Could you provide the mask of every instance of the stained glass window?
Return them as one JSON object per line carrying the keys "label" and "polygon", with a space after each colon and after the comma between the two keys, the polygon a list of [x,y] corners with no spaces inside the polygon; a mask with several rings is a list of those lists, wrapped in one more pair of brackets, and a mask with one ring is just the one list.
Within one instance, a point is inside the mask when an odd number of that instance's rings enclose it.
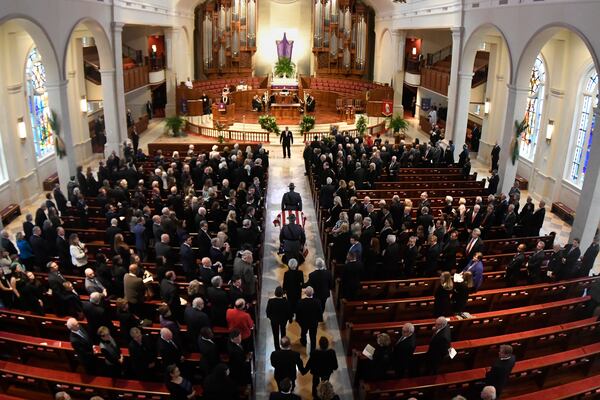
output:
{"label": "stained glass window", "polygon": [[49,125],[48,118],[50,111],[48,104],[48,96],[46,88],[46,72],[40,54],[35,46],[28,55],[26,66],[26,75],[28,100],[35,150],[38,161],[53,154],[55,150],[52,133]]}
{"label": "stained glass window", "polygon": [[533,161],[538,138],[540,132],[541,120],[543,108],[544,94],[544,89],[546,77],[546,68],[542,56],[538,55],[533,66],[529,86],[529,91],[527,103],[527,107],[525,117],[528,127],[523,136],[521,142],[520,151],[520,155],[529,161]]}
{"label": "stained glass window", "polygon": [[598,105],[597,89],[598,85],[598,74],[594,68],[584,77],[584,84],[581,90],[581,107],[577,111],[575,116],[577,123],[572,145],[571,156],[569,160],[571,167],[567,169],[568,173],[567,177],[568,181],[580,187],[583,185],[584,177],[586,172],[590,154],[595,123],[594,112]]}

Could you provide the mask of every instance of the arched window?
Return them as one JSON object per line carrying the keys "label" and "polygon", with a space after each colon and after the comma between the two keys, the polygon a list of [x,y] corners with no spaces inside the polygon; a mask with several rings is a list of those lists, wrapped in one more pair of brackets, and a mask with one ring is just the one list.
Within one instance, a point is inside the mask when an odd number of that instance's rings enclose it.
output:
{"label": "arched window", "polygon": [[568,159],[568,164],[566,170],[567,175],[565,179],[579,187],[582,187],[589,159],[595,122],[594,119],[594,110],[598,105],[598,94],[597,90],[598,86],[598,73],[593,67],[584,77],[583,84],[580,90],[580,108],[576,110],[575,119],[576,123],[574,135],[572,135],[573,141],[571,145],[571,155]]}
{"label": "arched window", "polygon": [[546,67],[542,57],[538,55],[533,66],[530,81],[526,112],[525,117],[528,127],[522,139],[520,149],[520,155],[529,161],[533,161],[535,155],[535,151],[540,129],[544,97],[544,89],[546,77]]}
{"label": "arched window", "polygon": [[36,156],[39,161],[53,154],[55,150],[54,146],[53,137],[48,120],[50,114],[50,110],[48,104],[48,96],[46,88],[46,75],[44,66],[37,48],[33,47],[29,53],[27,58],[26,69],[27,88],[28,102]]}

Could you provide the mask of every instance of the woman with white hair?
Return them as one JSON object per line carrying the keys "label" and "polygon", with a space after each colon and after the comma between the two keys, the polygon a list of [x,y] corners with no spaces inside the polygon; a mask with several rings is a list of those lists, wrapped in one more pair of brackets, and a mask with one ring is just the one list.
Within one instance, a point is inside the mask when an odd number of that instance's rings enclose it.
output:
{"label": "woman with white hair", "polygon": [[284,272],[283,284],[282,286],[290,304],[291,312],[289,323],[292,323],[292,314],[295,314],[297,305],[301,297],[304,280],[304,275],[302,271],[298,270],[298,261],[292,258],[288,262],[288,271]]}
{"label": "woman with white hair", "polygon": [[309,274],[305,287],[309,286],[314,289],[314,296],[320,301],[322,310],[324,313],[326,302],[330,295],[330,291],[333,289],[334,283],[333,277],[330,271],[326,269],[325,261],[321,258],[317,258],[315,261],[315,270]]}

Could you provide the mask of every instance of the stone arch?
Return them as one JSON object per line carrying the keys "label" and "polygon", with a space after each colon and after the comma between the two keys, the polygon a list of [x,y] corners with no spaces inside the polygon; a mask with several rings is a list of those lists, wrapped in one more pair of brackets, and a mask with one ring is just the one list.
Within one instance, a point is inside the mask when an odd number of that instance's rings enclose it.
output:
{"label": "stone arch", "polygon": [[66,77],[64,71],[60,66],[55,47],[44,28],[36,21],[30,17],[25,15],[8,15],[0,20],[0,26],[7,22],[12,22],[18,24],[18,26],[30,35],[42,57],[48,81],[51,82],[55,82],[64,81]]}
{"label": "stone arch", "polygon": [[477,50],[482,40],[486,33],[492,30],[499,34],[507,49],[509,60],[509,75],[507,81],[512,82],[513,66],[513,58],[509,44],[505,34],[497,25],[490,23],[485,23],[478,26],[471,32],[462,49],[461,66],[461,71],[463,71],[465,67],[472,69],[474,63]]}
{"label": "stone arch", "polygon": [[[114,62],[112,46],[109,38],[103,26],[96,20],[89,17],[85,17],[76,22],[71,28],[67,37],[69,41],[75,30],[80,24],[85,26],[92,34],[94,38],[100,59],[100,66],[102,70],[110,70],[114,69]],[[66,68],[66,62],[69,49],[69,45],[66,45],[62,60],[64,68]],[[66,77],[66,71],[64,71],[65,75]]]}
{"label": "stone arch", "polygon": [[391,54],[396,57],[400,56],[395,53],[393,47],[393,38],[389,29],[385,28],[379,37],[379,42],[377,47],[378,61],[375,79],[376,80],[383,83],[390,83],[394,72],[394,62],[393,57],[385,57],[385,54]]}

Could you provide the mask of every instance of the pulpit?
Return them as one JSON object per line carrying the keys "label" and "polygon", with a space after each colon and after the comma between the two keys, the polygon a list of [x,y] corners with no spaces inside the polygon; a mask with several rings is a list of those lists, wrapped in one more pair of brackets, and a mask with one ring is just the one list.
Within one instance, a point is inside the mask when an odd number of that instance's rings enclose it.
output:
{"label": "pulpit", "polygon": [[221,124],[227,127],[231,126],[234,122],[235,116],[235,104],[227,105],[223,103],[213,103],[212,108],[213,124],[216,129],[217,123]]}
{"label": "pulpit", "polygon": [[277,120],[278,123],[291,124],[297,124],[300,119],[300,109],[301,105],[298,103],[293,103],[285,104],[275,103],[271,105],[270,112]]}

